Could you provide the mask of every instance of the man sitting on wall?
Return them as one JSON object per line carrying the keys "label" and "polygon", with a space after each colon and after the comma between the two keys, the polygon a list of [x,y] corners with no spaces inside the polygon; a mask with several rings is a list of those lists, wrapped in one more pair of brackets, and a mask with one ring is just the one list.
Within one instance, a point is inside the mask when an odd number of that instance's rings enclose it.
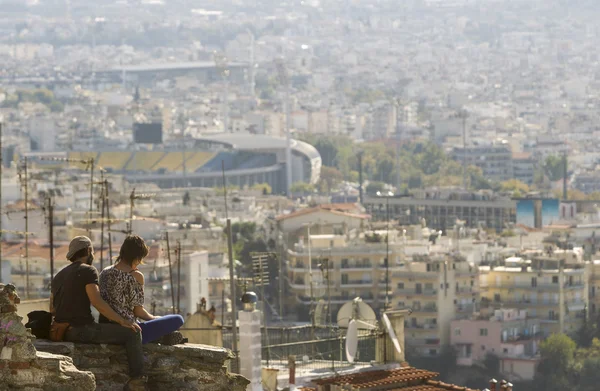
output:
{"label": "man sitting on wall", "polygon": [[[52,283],[52,290],[50,299],[51,311],[54,317],[51,333],[52,338],[52,330],[63,328],[64,337],[60,336],[58,340],[64,338],[65,341],[84,343],[125,345],[129,366],[130,379],[124,389],[129,390],[141,390],[145,389],[144,363],[142,345],[141,330],[137,323],[125,319],[116,313],[101,297],[98,284],[99,279],[97,269],[91,265],[94,259],[93,247],[90,239],[84,236],[78,236],[71,241],[67,257],[72,263],[60,271],[55,277]],[[90,304],[94,306],[101,314],[115,323],[97,324],[92,315]]]}

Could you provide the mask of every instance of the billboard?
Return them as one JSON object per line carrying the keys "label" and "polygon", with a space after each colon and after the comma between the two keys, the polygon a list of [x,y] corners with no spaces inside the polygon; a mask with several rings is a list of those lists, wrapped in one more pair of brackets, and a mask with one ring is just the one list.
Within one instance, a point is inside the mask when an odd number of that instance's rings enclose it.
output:
{"label": "billboard", "polygon": [[146,144],[162,144],[162,123],[158,123],[133,123],[133,134],[135,143]]}
{"label": "billboard", "polygon": [[516,223],[535,228],[541,228],[556,222],[560,220],[560,201],[557,199],[522,199],[517,202],[517,214]]}

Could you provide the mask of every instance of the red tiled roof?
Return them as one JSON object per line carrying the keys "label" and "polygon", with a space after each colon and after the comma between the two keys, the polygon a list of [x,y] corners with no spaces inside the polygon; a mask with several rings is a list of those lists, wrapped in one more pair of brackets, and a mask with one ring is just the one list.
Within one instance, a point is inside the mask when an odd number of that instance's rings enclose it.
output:
{"label": "red tiled roof", "polygon": [[333,384],[338,385],[351,385],[357,389],[368,388],[390,385],[392,386],[396,383],[400,383],[410,381],[421,380],[425,381],[438,376],[438,373],[411,367],[405,367],[391,370],[378,370],[362,372],[315,381],[316,384],[321,385]]}
{"label": "red tiled roof", "polygon": [[[401,368],[389,370],[377,370],[362,372],[313,381],[318,385],[351,385],[353,390],[359,390],[385,387],[386,386],[399,386],[388,391],[480,391],[464,387],[445,383],[440,381],[432,380],[438,373],[407,366]],[[401,384],[408,382],[413,384],[401,386]]]}

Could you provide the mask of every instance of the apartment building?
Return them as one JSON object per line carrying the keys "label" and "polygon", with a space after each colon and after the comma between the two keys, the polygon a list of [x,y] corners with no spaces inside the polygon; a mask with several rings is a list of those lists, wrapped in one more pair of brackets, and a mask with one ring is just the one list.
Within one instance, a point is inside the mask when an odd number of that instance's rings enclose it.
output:
{"label": "apartment building", "polygon": [[385,260],[388,253],[390,261],[388,286],[391,294],[392,282],[392,271],[396,269],[395,264],[401,258],[403,253],[390,232],[390,241],[389,250],[386,250],[386,244],[384,240],[374,243],[369,243],[362,240],[351,241],[344,235],[325,234],[308,236],[287,252],[287,276],[291,301],[289,303],[294,305],[300,320],[308,320],[311,305],[322,299],[331,304],[331,312],[334,316],[342,305],[356,297],[360,297],[378,312],[384,308],[386,297],[386,273]]}
{"label": "apartment building", "polygon": [[539,359],[535,357],[541,337],[540,326],[540,320],[529,318],[526,310],[512,309],[507,308],[495,310],[493,316],[480,316],[469,319],[455,320],[451,322],[451,344],[456,350],[458,354],[457,361],[458,365],[470,366],[483,363],[487,354],[492,354],[500,358],[500,370],[504,376],[516,380],[532,380],[534,376],[536,367]]}
{"label": "apartment building", "polygon": [[406,319],[405,326],[406,344],[417,354],[427,356],[435,356],[439,354],[442,348],[450,343],[450,324],[454,319],[468,318],[476,311],[479,300],[479,283],[478,268],[457,255],[442,255],[420,256],[414,255],[411,261],[407,261],[395,268],[392,277],[393,294],[392,307],[396,309],[410,308],[412,312]]}
{"label": "apartment building", "polygon": [[528,185],[533,184],[535,173],[536,162],[531,153],[524,152],[522,153],[513,153],[512,157],[513,173],[513,178],[518,180]]}
{"label": "apartment building", "polygon": [[482,291],[482,306],[488,306],[492,308],[508,308],[527,309],[530,317],[539,319],[541,331],[546,335],[554,333],[571,333],[579,328],[585,316],[584,308],[589,307],[588,285],[589,275],[585,265],[564,266],[565,262],[549,259],[541,259],[527,260],[517,257],[512,257],[505,260],[505,265],[493,267],[487,266],[480,266],[480,284]]}
{"label": "apartment building", "polygon": [[481,168],[484,176],[491,180],[500,182],[509,180],[513,178],[513,169],[512,152],[509,144],[499,143],[499,144],[467,146],[466,148],[458,147],[454,148],[451,155],[454,160]]}
{"label": "apartment building", "polygon": [[471,192],[455,189],[426,189],[413,192],[410,196],[381,197],[373,196],[366,196],[363,203],[367,212],[376,220],[384,220],[388,217],[387,209],[389,204],[389,219],[397,221],[402,225],[408,225],[421,224],[424,220],[429,228],[445,231],[454,227],[457,219],[465,222],[465,227],[470,228],[486,227],[500,232],[510,223],[516,223],[516,201],[498,196],[488,192]]}
{"label": "apartment building", "polygon": [[589,315],[595,319],[595,317],[600,309],[600,260],[594,260],[587,265],[587,267],[589,278]]}

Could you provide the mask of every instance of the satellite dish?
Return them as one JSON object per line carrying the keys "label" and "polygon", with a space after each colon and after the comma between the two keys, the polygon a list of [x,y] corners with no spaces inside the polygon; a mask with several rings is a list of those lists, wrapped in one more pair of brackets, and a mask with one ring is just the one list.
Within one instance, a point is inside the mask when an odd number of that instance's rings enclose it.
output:
{"label": "satellite dish", "polygon": [[364,330],[369,330],[376,329],[377,321],[375,313],[370,306],[362,301],[362,299],[357,297],[350,302],[348,302],[342,306],[337,315],[337,323],[340,328],[349,328],[350,321],[354,320],[358,328]]}
{"label": "satellite dish", "polygon": [[320,269],[312,268],[312,289],[311,286],[311,277],[306,275],[305,279],[306,291],[306,295],[310,297],[311,293],[314,298],[321,298],[325,295],[326,289],[326,285],[324,281],[323,274]]}
{"label": "satellite dish", "polygon": [[353,363],[356,357],[358,345],[358,327],[357,323],[352,319],[349,323],[346,338],[346,346],[345,351],[347,360],[349,363]]}
{"label": "satellite dish", "polygon": [[326,322],[327,308],[327,304],[322,298],[317,304],[315,310],[314,316],[315,320],[315,324],[319,326],[324,326]]}
{"label": "satellite dish", "polygon": [[387,314],[383,314],[383,322],[388,332],[389,336],[393,343],[395,348],[398,353],[401,353],[401,347],[398,339],[392,326]]}

